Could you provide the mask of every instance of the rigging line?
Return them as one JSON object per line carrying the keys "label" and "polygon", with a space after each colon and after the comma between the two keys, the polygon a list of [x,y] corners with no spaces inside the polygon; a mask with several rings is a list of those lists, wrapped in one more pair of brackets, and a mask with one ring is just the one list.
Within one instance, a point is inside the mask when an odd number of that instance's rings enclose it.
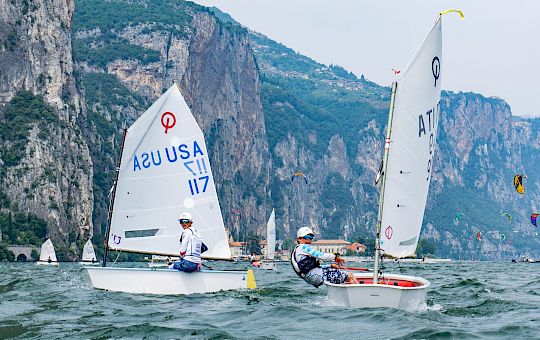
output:
{"label": "rigging line", "polygon": [[201,263],[203,267],[207,268],[211,270],[214,270],[214,268],[207,265],[203,263]]}
{"label": "rigging line", "polygon": [[121,253],[121,251],[116,251],[118,255],[117,256],[114,262],[113,261],[113,265],[115,265]]}
{"label": "rigging line", "polygon": [[402,274],[403,273],[402,268],[400,265],[400,263],[399,259],[396,259],[397,264],[399,269],[399,272]]}

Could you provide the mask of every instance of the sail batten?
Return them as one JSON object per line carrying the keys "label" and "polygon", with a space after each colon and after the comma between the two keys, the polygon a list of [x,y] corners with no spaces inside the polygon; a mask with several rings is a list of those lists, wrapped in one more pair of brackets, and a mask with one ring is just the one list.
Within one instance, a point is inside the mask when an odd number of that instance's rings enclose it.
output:
{"label": "sail batten", "polygon": [[[109,249],[150,254],[159,254],[177,256],[179,252],[179,239],[183,230],[178,221],[180,214],[184,212],[190,213],[194,220],[193,226],[200,232],[209,250],[203,254],[206,258],[229,259],[231,255],[223,222],[203,133],[178,88],[176,83],[127,129],[117,183],[108,244]],[[147,230],[155,230],[154,235]]]}
{"label": "sail batten", "polygon": [[380,246],[384,254],[398,258],[410,256],[415,253],[423,220],[433,163],[438,126],[439,106],[441,88],[442,36],[442,26],[440,16],[397,82],[394,101],[393,118],[386,173],[386,182],[382,207]]}

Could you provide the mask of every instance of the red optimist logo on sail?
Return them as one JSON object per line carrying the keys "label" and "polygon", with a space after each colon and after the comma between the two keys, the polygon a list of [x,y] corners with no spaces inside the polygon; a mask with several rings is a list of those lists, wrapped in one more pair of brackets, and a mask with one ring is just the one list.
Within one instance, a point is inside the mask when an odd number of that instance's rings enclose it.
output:
{"label": "red optimist logo on sail", "polygon": [[162,114],[161,119],[161,123],[162,125],[165,129],[165,134],[167,134],[168,130],[174,127],[176,123],[176,119],[175,115],[171,112],[166,112]]}

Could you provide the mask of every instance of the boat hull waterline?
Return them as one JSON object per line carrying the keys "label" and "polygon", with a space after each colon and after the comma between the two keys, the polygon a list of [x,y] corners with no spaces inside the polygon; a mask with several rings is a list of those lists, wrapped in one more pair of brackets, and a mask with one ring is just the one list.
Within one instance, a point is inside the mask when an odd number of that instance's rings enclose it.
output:
{"label": "boat hull waterline", "polygon": [[260,269],[265,270],[277,270],[277,263],[273,262],[261,262],[261,264]]}
{"label": "boat hull waterline", "polygon": [[325,282],[328,288],[327,296],[330,303],[339,306],[355,308],[374,308],[384,307],[400,309],[410,311],[418,311],[426,309],[426,296],[430,283],[423,278],[396,274],[386,274],[379,278],[379,284],[372,284],[373,273],[355,273],[355,277],[360,281],[366,280],[364,284],[351,284],[341,285]]}
{"label": "boat hull waterline", "polygon": [[55,261],[50,262],[46,261],[38,261],[37,260],[36,265],[42,265],[55,266],[59,266],[59,262]]}
{"label": "boat hull waterline", "polygon": [[252,289],[256,287],[255,279],[252,270],[244,271],[229,271],[205,270],[195,273],[187,273],[171,269],[122,268],[108,267],[84,267],[83,271],[89,282],[94,288],[112,291],[140,294],[175,295],[185,295],[199,293],[207,293],[216,292],[224,290],[232,290],[246,288]]}

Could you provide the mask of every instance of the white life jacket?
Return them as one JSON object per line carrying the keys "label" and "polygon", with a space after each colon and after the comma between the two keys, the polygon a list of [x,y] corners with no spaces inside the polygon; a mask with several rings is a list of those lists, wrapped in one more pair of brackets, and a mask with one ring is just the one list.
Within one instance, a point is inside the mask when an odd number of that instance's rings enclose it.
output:
{"label": "white life jacket", "polygon": [[184,259],[191,262],[196,263],[201,263],[201,259],[202,237],[197,230],[191,227],[184,230],[180,238],[180,244],[181,242],[180,251],[180,256]]}

